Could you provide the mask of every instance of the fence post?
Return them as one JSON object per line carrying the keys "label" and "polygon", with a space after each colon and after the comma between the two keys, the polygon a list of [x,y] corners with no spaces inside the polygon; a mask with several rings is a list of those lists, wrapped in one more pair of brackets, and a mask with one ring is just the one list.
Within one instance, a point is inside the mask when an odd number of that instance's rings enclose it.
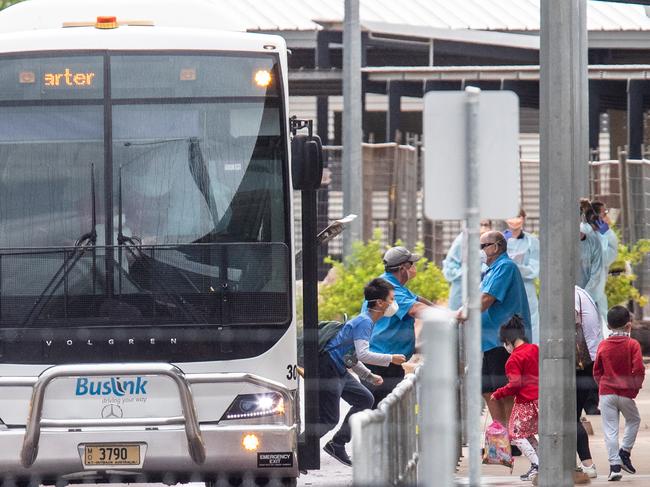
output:
{"label": "fence post", "polygon": [[626,243],[633,245],[636,241],[636,224],[633,212],[633,208],[629,181],[629,177],[627,161],[627,152],[623,150],[619,150],[618,159],[619,157],[619,168],[621,191],[621,203],[625,227],[624,237],[626,237]]}
{"label": "fence post", "polygon": [[422,403],[420,409],[421,418],[422,476],[428,486],[447,487],[453,485],[454,470],[457,461],[456,450],[458,426],[457,407],[457,326],[450,313],[439,311],[432,311],[424,319],[423,331],[424,336],[426,364],[422,367]]}
{"label": "fence post", "polygon": [[374,206],[373,201],[377,183],[376,171],[377,149],[368,144],[362,144],[362,167],[363,171],[362,192],[363,232],[363,240],[367,241],[371,239],[374,228],[373,211]]}
{"label": "fence post", "polygon": [[383,432],[386,416],[384,412],[376,409],[363,411],[350,417],[350,423],[352,434],[352,443],[354,463],[353,474],[353,486],[358,487],[368,487],[382,484],[387,477],[386,466],[387,455],[385,453]]}

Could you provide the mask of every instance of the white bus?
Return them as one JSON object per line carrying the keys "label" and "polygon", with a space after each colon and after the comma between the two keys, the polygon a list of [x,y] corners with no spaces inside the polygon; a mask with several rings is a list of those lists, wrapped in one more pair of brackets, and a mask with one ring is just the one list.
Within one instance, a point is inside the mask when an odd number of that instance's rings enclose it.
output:
{"label": "white bus", "polygon": [[218,2],[142,0],[29,0],[0,12],[0,480],[10,483],[176,481],[253,478],[294,485],[298,476],[297,445],[298,424],[293,246],[286,46],[281,37],[219,31]]}

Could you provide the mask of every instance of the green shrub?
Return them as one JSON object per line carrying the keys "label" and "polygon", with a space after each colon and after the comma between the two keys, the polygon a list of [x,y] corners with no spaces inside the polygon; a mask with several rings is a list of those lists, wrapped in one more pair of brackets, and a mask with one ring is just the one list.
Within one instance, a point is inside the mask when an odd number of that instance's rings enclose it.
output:
{"label": "green shrub", "polygon": [[14,4],[19,3],[23,0],[1,0],[0,3],[0,10],[3,9],[4,9]]}
{"label": "green shrub", "polygon": [[[353,244],[352,254],[341,263],[327,256],[325,262],[332,265],[335,277],[333,282],[321,285],[319,296],[319,319],[324,320],[342,319],[344,313],[351,317],[359,313],[363,300],[363,288],[367,282],[381,275],[384,271],[382,261],[382,256],[386,249],[381,244],[382,233],[378,228],[367,243],[357,242]],[[413,292],[435,302],[448,298],[449,287],[438,267],[427,259],[423,258],[416,265],[418,272],[416,278],[409,282],[408,286]],[[423,244],[417,244],[415,252],[421,254],[424,248]]]}
{"label": "green shrub", "polygon": [[626,271],[631,266],[635,266],[641,264],[645,255],[650,252],[650,240],[646,239],[640,239],[631,247],[627,245],[619,244],[619,251],[617,259],[610,267],[610,273],[608,276],[606,286],[606,294],[609,306],[613,306],[619,304],[627,304],[630,300],[636,302],[642,307],[647,304],[647,298],[641,295],[639,291],[634,285],[637,276]]}

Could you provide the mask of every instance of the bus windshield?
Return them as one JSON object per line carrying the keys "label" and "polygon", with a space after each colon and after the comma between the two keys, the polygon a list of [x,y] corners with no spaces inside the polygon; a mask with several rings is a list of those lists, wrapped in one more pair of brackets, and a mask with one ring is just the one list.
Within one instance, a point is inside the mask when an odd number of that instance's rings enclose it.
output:
{"label": "bus windshield", "polygon": [[[277,58],[271,55],[114,53],[91,56],[0,58],[0,210],[0,327],[84,326],[168,324],[279,324],[290,320],[287,167],[281,88]],[[256,304],[243,311],[242,307],[248,300]]]}

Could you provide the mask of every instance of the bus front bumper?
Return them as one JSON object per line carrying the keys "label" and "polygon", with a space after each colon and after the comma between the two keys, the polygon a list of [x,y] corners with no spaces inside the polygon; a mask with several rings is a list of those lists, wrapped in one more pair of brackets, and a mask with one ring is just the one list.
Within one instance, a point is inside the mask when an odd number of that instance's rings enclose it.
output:
{"label": "bus front bumper", "polygon": [[[201,425],[200,429],[205,449],[205,461],[199,464],[193,460],[188,451],[188,443],[185,429],[176,427],[159,427],[155,429],[135,428],[91,428],[75,431],[64,429],[45,429],[41,432],[37,458],[31,466],[25,468],[21,462],[21,451],[25,434],[25,428],[0,429],[0,478],[31,478],[38,477],[44,480],[59,478],[71,481],[108,478],[112,475],[118,475],[126,479],[131,476],[154,481],[172,476],[177,479],[201,479],[223,474],[248,475],[267,477],[298,477],[297,444],[297,427],[281,425]],[[86,444],[140,444],[141,463],[136,466],[86,466],[82,459]],[[254,434],[254,439],[244,442],[244,437]]]}

